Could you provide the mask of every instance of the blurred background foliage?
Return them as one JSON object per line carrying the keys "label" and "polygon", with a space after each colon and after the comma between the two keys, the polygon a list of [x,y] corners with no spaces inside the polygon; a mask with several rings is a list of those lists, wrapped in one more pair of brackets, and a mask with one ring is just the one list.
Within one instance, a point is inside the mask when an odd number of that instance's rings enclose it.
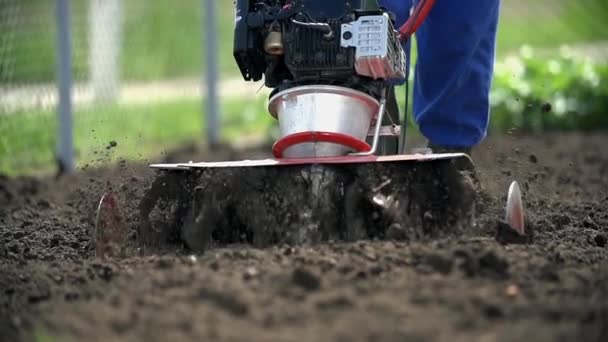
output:
{"label": "blurred background foliage", "polygon": [[608,65],[603,61],[596,61],[567,47],[563,47],[558,51],[543,55],[538,54],[531,46],[523,46],[518,54],[508,56],[496,64],[494,84],[491,98],[493,121],[493,126],[498,129],[520,128],[526,131],[570,130],[574,129],[591,130],[608,128],[608,116],[605,111],[608,106]]}
{"label": "blurred background foliage", "polygon": [[[204,60],[203,53],[204,39],[201,35],[203,15],[201,0],[124,0],[124,36],[122,50],[122,64],[123,78],[127,80],[151,80],[191,76],[200,73]],[[608,1],[602,0],[502,0],[502,15],[498,38],[498,56],[518,49],[525,44],[540,48],[554,48],[564,44],[608,40]],[[10,56],[24,62],[15,64],[12,70],[2,70],[2,74],[10,72],[12,81],[35,82],[54,80],[55,64],[55,25],[53,15],[40,16],[40,12],[52,14],[54,10],[54,0],[0,0],[0,10],[7,18],[12,15],[18,27]],[[233,0],[218,0],[219,49],[221,70],[224,75],[238,76],[238,70],[232,59],[232,37],[234,21]],[[74,72],[77,77],[86,78],[88,52],[86,34],[88,0],[72,0],[74,43]],[[9,10],[10,2],[17,2],[17,7]]]}
{"label": "blurred background foliage", "polygon": [[[156,159],[161,152],[189,142],[204,143],[204,100],[198,90],[205,67],[202,0],[123,0],[122,37],[120,47],[120,87],[125,94],[144,86],[135,100],[125,95],[115,103],[76,103],[74,111],[75,141],[79,166],[97,165],[122,159]],[[495,79],[491,98],[492,108],[491,131],[497,133],[514,129],[531,132],[551,130],[608,129],[608,116],[604,112],[608,100],[608,0],[502,0]],[[54,103],[50,100],[56,91],[54,86],[56,66],[54,0],[0,0],[0,172],[11,174],[40,171],[53,167],[56,123]],[[266,93],[262,91],[249,96],[239,96],[246,87],[231,56],[234,13],[232,0],[218,0],[219,64],[221,80],[230,83],[229,95],[221,99],[222,135],[225,142],[272,135],[274,123],[266,112]],[[72,0],[73,74],[77,89],[84,89],[89,78],[89,5],[91,0]],[[10,98],[15,92],[35,103],[27,106],[5,106],[2,98]],[[106,149],[108,141],[118,141],[117,148]],[[156,93],[147,93],[145,86],[159,87]],[[180,96],[160,96],[177,89]],[[186,83],[170,83],[184,79]]]}

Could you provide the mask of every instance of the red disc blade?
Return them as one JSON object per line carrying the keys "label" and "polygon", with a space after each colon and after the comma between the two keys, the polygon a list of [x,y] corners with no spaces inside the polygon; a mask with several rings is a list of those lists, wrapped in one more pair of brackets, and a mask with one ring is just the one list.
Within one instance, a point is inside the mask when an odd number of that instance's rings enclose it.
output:
{"label": "red disc blade", "polygon": [[103,258],[118,256],[122,251],[127,241],[127,237],[128,233],[126,224],[121,212],[117,199],[113,193],[104,194],[99,203],[96,216],[95,236],[96,252],[96,257]]}

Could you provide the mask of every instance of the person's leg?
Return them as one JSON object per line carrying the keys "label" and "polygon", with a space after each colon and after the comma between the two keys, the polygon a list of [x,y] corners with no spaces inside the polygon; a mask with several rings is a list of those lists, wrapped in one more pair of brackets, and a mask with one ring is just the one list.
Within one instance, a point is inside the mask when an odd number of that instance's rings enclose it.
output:
{"label": "person's leg", "polygon": [[437,1],[429,15],[416,34],[418,49],[418,59],[415,72],[414,97],[414,116],[421,131],[431,144],[447,147],[469,148],[477,144],[485,137],[489,118],[489,92],[491,87],[493,72],[495,43],[499,11],[499,0],[460,0],[456,1]]}

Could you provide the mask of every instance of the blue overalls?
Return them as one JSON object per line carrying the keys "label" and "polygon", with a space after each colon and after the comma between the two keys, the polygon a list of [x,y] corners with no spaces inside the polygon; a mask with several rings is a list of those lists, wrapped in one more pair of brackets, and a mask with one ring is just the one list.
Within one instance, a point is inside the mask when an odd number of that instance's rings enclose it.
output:
{"label": "blue overalls", "polygon": [[[472,147],[485,138],[489,119],[489,94],[492,81],[500,0],[437,0],[429,15],[416,34],[418,57],[414,75],[413,104],[415,120],[424,136],[433,144],[448,147]],[[413,0],[379,0],[379,4],[397,15],[397,29],[408,19]]]}

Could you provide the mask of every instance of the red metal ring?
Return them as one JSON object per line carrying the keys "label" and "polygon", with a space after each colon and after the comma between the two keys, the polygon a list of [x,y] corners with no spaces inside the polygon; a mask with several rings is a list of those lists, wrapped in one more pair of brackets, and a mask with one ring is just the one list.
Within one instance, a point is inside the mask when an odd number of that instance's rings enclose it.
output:
{"label": "red metal ring", "polygon": [[308,131],[309,132],[302,132],[289,135],[282,138],[273,144],[273,154],[275,158],[279,159],[283,157],[283,154],[286,149],[297,144],[313,142],[323,142],[334,143],[349,147],[358,152],[366,152],[371,150],[371,146],[364,141],[358,139],[352,136],[340,133]]}

